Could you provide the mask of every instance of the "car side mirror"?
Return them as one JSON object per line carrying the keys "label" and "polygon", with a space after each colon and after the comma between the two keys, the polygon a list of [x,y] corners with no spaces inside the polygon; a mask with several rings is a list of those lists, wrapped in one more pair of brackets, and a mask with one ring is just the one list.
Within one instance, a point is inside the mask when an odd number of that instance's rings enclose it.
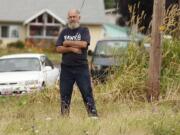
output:
{"label": "car side mirror", "polygon": [[45,71],[49,71],[53,69],[52,68],[51,66],[45,66]]}
{"label": "car side mirror", "polygon": [[93,55],[93,51],[92,50],[88,50],[88,56],[92,56]]}

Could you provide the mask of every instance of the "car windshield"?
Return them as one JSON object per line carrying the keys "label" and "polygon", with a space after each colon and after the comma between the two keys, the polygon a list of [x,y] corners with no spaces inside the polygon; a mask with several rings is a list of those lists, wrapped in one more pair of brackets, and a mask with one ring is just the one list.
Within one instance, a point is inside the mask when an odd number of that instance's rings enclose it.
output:
{"label": "car windshield", "polygon": [[0,59],[0,72],[9,72],[24,71],[40,71],[40,63],[38,59],[39,58],[6,58],[4,59]]}
{"label": "car windshield", "polygon": [[126,50],[129,43],[129,41],[113,40],[108,40],[106,41],[102,41],[98,42],[97,47],[96,45],[95,55],[98,56],[106,57],[117,56],[121,55],[121,54]]}

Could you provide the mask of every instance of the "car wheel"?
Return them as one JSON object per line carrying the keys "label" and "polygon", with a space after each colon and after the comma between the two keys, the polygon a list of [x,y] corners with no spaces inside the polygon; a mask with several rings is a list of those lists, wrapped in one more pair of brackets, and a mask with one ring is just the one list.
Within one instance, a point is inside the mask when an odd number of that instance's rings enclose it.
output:
{"label": "car wheel", "polygon": [[42,87],[41,87],[43,91],[46,87],[46,85],[44,81],[42,84]]}

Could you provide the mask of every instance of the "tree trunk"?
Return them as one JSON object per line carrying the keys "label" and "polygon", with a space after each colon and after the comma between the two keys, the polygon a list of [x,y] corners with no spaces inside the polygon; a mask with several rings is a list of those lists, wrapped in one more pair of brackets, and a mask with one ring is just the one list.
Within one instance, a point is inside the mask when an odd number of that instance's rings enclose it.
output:
{"label": "tree trunk", "polygon": [[159,99],[160,89],[160,78],[161,60],[161,34],[160,27],[163,23],[163,19],[165,7],[165,0],[154,0],[153,15],[152,26],[152,30],[151,37],[152,35],[151,46],[150,54],[149,71],[147,91],[147,98],[149,102],[151,102]]}

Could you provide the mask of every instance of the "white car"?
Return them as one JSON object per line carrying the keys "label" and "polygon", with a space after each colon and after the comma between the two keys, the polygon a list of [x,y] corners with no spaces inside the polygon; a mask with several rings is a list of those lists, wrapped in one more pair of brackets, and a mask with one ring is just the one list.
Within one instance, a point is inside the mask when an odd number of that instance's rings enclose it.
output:
{"label": "white car", "polygon": [[19,54],[7,55],[0,57],[0,95],[18,94],[27,93],[38,90],[40,90],[48,86],[56,86],[54,85],[58,82],[59,76],[59,69],[53,66],[52,62],[50,61],[46,55],[42,54],[27,53],[25,54]]}

